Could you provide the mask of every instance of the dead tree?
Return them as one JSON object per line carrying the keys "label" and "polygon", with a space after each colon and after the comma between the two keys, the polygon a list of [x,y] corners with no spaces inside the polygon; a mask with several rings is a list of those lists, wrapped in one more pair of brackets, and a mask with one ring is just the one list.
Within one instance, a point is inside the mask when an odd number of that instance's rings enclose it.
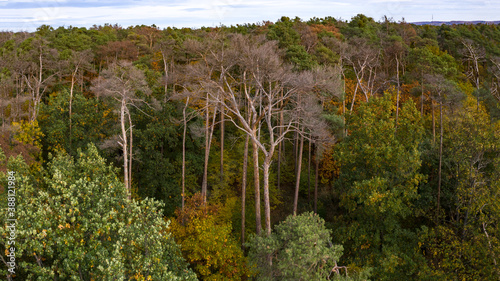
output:
{"label": "dead tree", "polygon": [[127,61],[119,61],[121,62],[111,64],[108,68],[101,72],[101,74],[97,79],[93,81],[93,85],[92,90],[99,96],[110,97],[118,103],[120,114],[120,128],[121,132],[119,144],[122,149],[124,160],[124,183],[127,190],[129,198],[131,198],[132,163],[133,155],[133,148],[132,144],[133,132],[133,126],[130,111],[130,107],[134,107],[140,110],[138,104],[146,102],[135,94],[140,91],[144,94],[149,95],[151,91],[148,87],[145,78],[144,73]]}

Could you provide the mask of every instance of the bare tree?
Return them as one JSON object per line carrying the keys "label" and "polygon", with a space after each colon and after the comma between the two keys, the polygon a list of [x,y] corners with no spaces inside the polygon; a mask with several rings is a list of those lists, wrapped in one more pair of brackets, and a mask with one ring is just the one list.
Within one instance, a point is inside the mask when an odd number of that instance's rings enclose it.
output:
{"label": "bare tree", "polygon": [[101,75],[97,79],[93,81],[93,85],[92,90],[99,96],[105,96],[113,98],[119,104],[120,112],[120,124],[121,134],[119,143],[123,151],[124,163],[124,183],[127,190],[129,198],[131,197],[132,164],[133,154],[133,147],[132,143],[133,133],[133,128],[130,110],[131,106],[139,109],[138,104],[146,102],[143,99],[137,96],[137,92],[141,92],[147,96],[151,92],[146,83],[144,73],[127,61],[121,61],[111,64],[108,68],[101,72]]}
{"label": "bare tree", "polygon": [[185,40],[184,46],[188,52],[195,56],[194,63],[187,65],[187,70],[190,74],[194,82],[190,86],[191,90],[204,95],[204,99],[199,99],[204,104],[199,108],[204,112],[205,118],[205,156],[203,177],[202,184],[202,195],[206,203],[208,185],[208,166],[210,150],[216,121],[217,113],[219,108],[217,100],[219,97],[219,90],[206,81],[212,81],[213,77],[218,75],[220,81],[223,74],[220,69],[224,64],[228,62],[223,51],[223,37],[217,33],[211,33],[203,44],[195,40]]}
{"label": "bare tree", "polygon": [[492,95],[500,101],[500,57],[495,57],[491,59],[491,61],[493,65],[491,69],[492,72],[494,77],[493,80],[491,91]]}
{"label": "bare tree", "polygon": [[31,96],[32,104],[32,110],[30,116],[30,121],[35,121],[38,115],[39,107],[42,97],[47,91],[49,86],[53,83],[56,76],[60,75],[60,71],[62,68],[58,59],[58,51],[49,47],[47,40],[37,37],[30,42],[32,50],[27,50],[23,52],[21,60],[24,60],[26,68],[23,72],[23,79],[27,89]]}
{"label": "bare tree", "polygon": [[[199,112],[193,110],[188,112],[188,109],[193,105],[199,102],[201,95],[203,95],[193,90],[199,89],[196,87],[191,87],[190,74],[188,68],[177,65],[164,83],[172,84],[173,88],[173,92],[172,99],[182,101],[184,105],[182,109],[183,115],[182,121],[183,127],[182,152],[181,177],[181,209],[184,209],[186,191],[185,190],[185,181],[186,159],[186,141],[188,125],[188,122],[199,115]],[[176,91],[176,88],[181,88],[181,91]]]}
{"label": "bare tree", "polygon": [[[349,48],[345,54],[344,60],[351,66],[357,82],[356,89],[360,89],[364,95],[367,102],[368,102],[369,98],[377,92],[379,85],[376,83],[377,79],[377,69],[379,65],[379,61],[380,51],[369,44],[366,38],[353,38],[348,42]],[[354,104],[355,95],[351,105],[351,112]]]}
{"label": "bare tree", "polygon": [[93,59],[93,55],[90,49],[88,49],[81,52],[77,51],[73,53],[69,60],[70,73],[71,79],[70,91],[69,108],[69,146],[71,151],[72,141],[72,105],[74,93],[74,88],[76,81],[77,74],[80,72],[91,69],[91,60]]}
{"label": "bare tree", "polygon": [[[220,65],[220,75],[222,79],[205,81],[214,89],[218,89],[217,95],[212,95],[212,99],[216,101],[225,108],[227,118],[237,127],[250,137],[254,148],[258,148],[264,154],[264,160],[262,164],[264,201],[265,223],[266,234],[270,236],[271,230],[269,184],[270,168],[277,145],[283,141],[288,133],[298,130],[301,121],[298,103],[300,93],[310,92],[316,87],[331,91],[328,86],[332,80],[340,79],[338,73],[329,67],[320,70],[297,73],[292,71],[290,67],[282,62],[276,43],[257,39],[253,42],[251,38],[240,35],[233,35],[231,41],[231,48],[225,51],[228,57],[234,58]],[[258,137],[261,129],[265,129],[268,137],[264,138]],[[244,115],[243,104],[248,104],[248,117]],[[276,122],[282,112],[284,117],[283,123]],[[232,69],[237,63],[238,71],[233,74]]]}
{"label": "bare tree", "polygon": [[159,41],[156,45],[156,49],[161,53],[162,57],[163,66],[164,72],[164,92],[165,94],[164,99],[165,103],[168,99],[168,91],[169,71],[169,67],[173,58],[174,52],[175,40],[171,39],[164,39],[166,40]]}
{"label": "bare tree", "polygon": [[[469,39],[465,39],[461,41],[464,46],[465,50],[462,52],[464,56],[465,60],[468,64],[466,74],[468,79],[472,81],[477,90],[481,89],[480,88],[480,75],[479,64],[484,60],[486,56],[486,52],[484,47],[479,46],[473,41]],[[477,107],[479,110],[479,91],[478,92],[477,103]]]}

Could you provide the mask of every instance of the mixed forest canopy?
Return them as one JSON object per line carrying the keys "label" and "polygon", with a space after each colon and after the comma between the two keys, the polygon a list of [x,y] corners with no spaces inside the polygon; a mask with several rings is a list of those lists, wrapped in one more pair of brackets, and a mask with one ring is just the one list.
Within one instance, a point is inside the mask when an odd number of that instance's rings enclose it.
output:
{"label": "mixed forest canopy", "polygon": [[[275,22],[189,29],[107,25],[89,28],[40,26],[36,32],[0,32],[0,197],[2,225],[1,272],[8,280],[437,280],[500,280],[500,24],[418,25],[357,15],[347,22],[330,17],[305,20],[283,17]],[[16,172],[17,225],[15,274],[8,271],[9,231],[6,226],[9,171]]]}

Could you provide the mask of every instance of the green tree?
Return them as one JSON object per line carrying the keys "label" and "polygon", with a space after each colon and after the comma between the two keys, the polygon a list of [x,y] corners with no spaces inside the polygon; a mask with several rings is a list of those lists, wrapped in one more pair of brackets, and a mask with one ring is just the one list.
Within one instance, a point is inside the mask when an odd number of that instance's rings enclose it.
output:
{"label": "green tree", "polygon": [[441,275],[443,279],[470,280],[494,280],[500,277],[499,265],[500,261],[499,232],[498,226],[500,215],[499,211],[500,201],[499,185],[500,181],[500,149],[498,145],[500,138],[499,124],[490,124],[488,115],[482,105],[478,110],[476,101],[470,94],[460,108],[448,113],[444,120],[445,124],[443,159],[447,164],[443,170],[443,178],[449,179],[443,184],[443,194],[447,204],[442,206],[447,219],[442,221],[438,226],[429,229],[421,236],[428,253],[434,275]]}
{"label": "green tree", "polygon": [[[337,262],[342,254],[343,247],[339,245],[332,245],[331,240],[331,230],[326,228],[324,220],[317,215],[312,213],[304,213],[296,216],[292,215],[275,227],[274,231],[270,236],[266,235],[253,236],[247,244],[249,248],[249,255],[250,263],[257,271],[258,280],[328,280],[333,271],[339,272],[339,268]],[[269,256],[272,262],[269,263]]]}
{"label": "green tree", "polygon": [[426,177],[418,172],[421,164],[418,146],[422,139],[423,129],[419,115],[412,100],[403,104],[397,128],[395,122],[395,106],[390,95],[379,98],[375,98],[361,105],[358,111],[347,116],[347,128],[350,133],[337,147],[335,156],[340,166],[339,178],[336,182],[334,195],[339,199],[342,210],[337,219],[335,232],[337,240],[345,246],[349,261],[356,265],[374,266],[376,278],[402,278],[400,276],[415,275],[419,272],[417,266],[418,258],[414,254],[417,235],[402,222],[413,213],[412,201],[418,198],[417,187]]}
{"label": "green tree", "polygon": [[[129,200],[123,183],[118,180],[116,169],[106,164],[104,159],[99,156],[96,148],[90,144],[86,152],[80,152],[76,160],[65,154],[59,154],[50,160],[42,178],[34,181],[22,166],[22,161],[17,160],[8,165],[10,170],[16,172],[16,213],[17,217],[15,253],[18,261],[16,276],[25,280],[50,280],[55,279],[80,280],[196,280],[195,276],[187,269],[186,264],[180,256],[180,250],[168,233],[169,222],[165,221],[159,210],[161,203],[150,199],[139,202]],[[1,208],[2,223],[1,236],[6,237],[6,208]],[[2,206],[6,206],[6,196],[2,196]],[[9,246],[2,242],[2,251]],[[6,275],[6,269],[2,267],[2,273]],[[5,183],[4,175],[1,183]]]}
{"label": "green tree", "polygon": [[[147,115],[140,112],[133,117],[137,120],[134,137],[134,141],[136,150],[135,157],[137,159],[134,172],[134,188],[137,187],[137,194],[142,198],[152,197],[165,203],[164,213],[167,217],[173,215],[176,208],[181,207],[182,191],[182,176],[179,172],[182,168],[182,134],[184,128],[174,121],[179,117],[181,109],[176,107],[173,103],[162,104],[162,109],[156,110],[145,108]],[[185,159],[187,163],[185,171],[185,193],[191,194],[197,192],[199,188],[199,175],[202,174],[203,162],[202,156],[199,152],[202,146],[201,139],[196,139],[193,134],[187,134]],[[179,108],[183,104],[178,104]]]}
{"label": "green tree", "polygon": [[45,137],[41,139],[45,152],[67,151],[70,155],[76,155],[77,148],[85,148],[89,142],[97,143],[109,137],[111,131],[113,119],[112,109],[106,102],[91,98],[86,98],[80,93],[76,92],[73,97],[72,128],[72,132],[70,135],[69,110],[69,101],[70,93],[65,88],[60,92],[51,94],[46,103],[42,104],[40,114],[38,120],[43,133]]}

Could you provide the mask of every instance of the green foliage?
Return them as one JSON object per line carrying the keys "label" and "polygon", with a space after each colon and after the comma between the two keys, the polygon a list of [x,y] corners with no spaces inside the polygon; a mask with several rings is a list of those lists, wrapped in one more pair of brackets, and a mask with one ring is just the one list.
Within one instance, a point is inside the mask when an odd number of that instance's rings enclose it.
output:
{"label": "green foliage", "polygon": [[307,52],[304,46],[300,45],[292,45],[288,47],[286,54],[286,58],[296,66],[294,67],[298,70],[306,70],[311,69],[317,64],[313,59],[315,58],[308,53]]}
{"label": "green foliage", "polygon": [[278,40],[280,48],[287,48],[293,45],[300,45],[300,34],[293,28],[294,24],[288,17],[282,17],[278,22],[270,27],[266,37],[271,40]]}
{"label": "green foliage", "polygon": [[91,98],[87,99],[79,92],[74,93],[72,105],[72,129],[70,134],[69,121],[69,93],[65,88],[63,91],[50,95],[47,104],[42,104],[39,117],[40,126],[45,137],[42,141],[45,152],[66,151],[72,155],[76,154],[77,148],[85,148],[88,143],[97,143],[103,140],[109,136],[114,117],[111,109],[103,102]]}
{"label": "green foliage", "polygon": [[220,206],[216,205],[208,205],[202,201],[204,200],[199,193],[188,199],[187,198],[185,208],[176,210],[177,218],[172,224],[172,232],[177,242],[180,244],[183,255],[193,268],[201,280],[240,280],[249,274],[245,258],[237,240],[231,236],[232,227],[229,221],[220,212]]}
{"label": "green foliage", "polygon": [[273,232],[270,236],[263,235],[259,236],[255,236],[248,242],[250,263],[255,268],[258,273],[258,280],[328,280],[332,270],[336,266],[337,262],[342,254],[342,246],[338,245],[332,245],[331,240],[331,230],[326,229],[324,220],[314,213],[304,213],[297,216],[290,216],[285,220],[276,226]]}
{"label": "green foliage", "polygon": [[359,15],[354,16],[351,20],[347,25],[342,27],[341,30],[343,35],[348,38],[355,37],[367,38],[372,43],[376,43],[378,38],[377,33],[379,27],[376,23],[373,18],[369,17],[362,14],[357,14]]}
{"label": "green foliage", "polygon": [[423,135],[422,121],[411,99],[403,105],[399,115],[399,122],[396,127],[394,105],[389,94],[381,98],[373,98],[367,103],[362,104],[357,112],[349,115],[346,122],[349,135],[337,146],[335,157],[340,165],[339,178],[335,184],[341,207],[345,210],[340,215],[335,237],[345,246],[350,261],[358,265],[373,266],[376,278],[396,278],[396,276],[415,275],[418,271],[415,262],[416,235],[411,229],[407,229],[401,221],[413,213],[412,201],[418,198],[417,187],[425,178],[419,171],[421,163],[418,147]]}
{"label": "green foliage", "polygon": [[[115,169],[107,165],[94,146],[89,145],[87,152],[79,152],[77,160],[73,160],[70,156],[59,154],[50,161],[45,172],[45,176],[37,181],[28,178],[23,169],[9,168],[16,172],[16,209],[17,221],[16,254],[18,265],[17,276],[23,276],[24,280],[48,280],[56,278],[71,280],[126,280],[195,280],[195,276],[186,268],[186,264],[179,255],[179,250],[168,232],[169,222],[165,221],[160,212],[161,204],[151,199],[140,202],[128,200],[126,191],[122,183],[118,180]],[[2,237],[7,236],[6,222],[2,221]],[[6,218],[6,209],[2,208],[2,220]],[[2,243],[3,249],[8,248]],[[4,275],[6,270],[2,269]]]}
{"label": "green foliage", "polygon": [[445,179],[444,186],[446,204],[440,215],[446,215],[450,219],[433,228],[429,229],[422,234],[422,239],[433,273],[443,275],[445,279],[490,280],[497,279],[500,273],[494,264],[500,252],[498,226],[500,215],[500,191],[499,187],[500,179],[500,150],[497,145],[500,140],[498,124],[490,124],[484,107],[477,108],[476,100],[470,96],[464,101],[462,109],[446,114],[443,157],[446,165],[443,171]]}
{"label": "green foliage", "polygon": [[[134,145],[136,161],[134,161],[133,187],[137,186],[137,194],[142,198],[154,198],[164,203],[164,214],[168,217],[172,216],[176,208],[181,206],[181,181],[182,141],[183,125],[179,121],[175,122],[180,114],[172,103],[163,104],[161,110],[153,110],[149,108],[145,108],[147,114],[139,112],[133,116],[136,121],[136,126],[134,130]],[[201,139],[195,139],[188,128],[186,144],[186,194],[196,193],[198,186],[198,176],[202,171],[203,159],[201,153],[196,153],[199,149]],[[189,124],[195,123],[194,119]]]}
{"label": "green foliage", "polygon": [[422,48],[414,48],[410,50],[409,54],[410,68],[413,69],[416,75],[427,74],[440,74],[446,77],[451,79],[455,78],[458,74],[458,66],[454,58],[448,54],[441,51],[439,49],[437,46],[427,46]]}

